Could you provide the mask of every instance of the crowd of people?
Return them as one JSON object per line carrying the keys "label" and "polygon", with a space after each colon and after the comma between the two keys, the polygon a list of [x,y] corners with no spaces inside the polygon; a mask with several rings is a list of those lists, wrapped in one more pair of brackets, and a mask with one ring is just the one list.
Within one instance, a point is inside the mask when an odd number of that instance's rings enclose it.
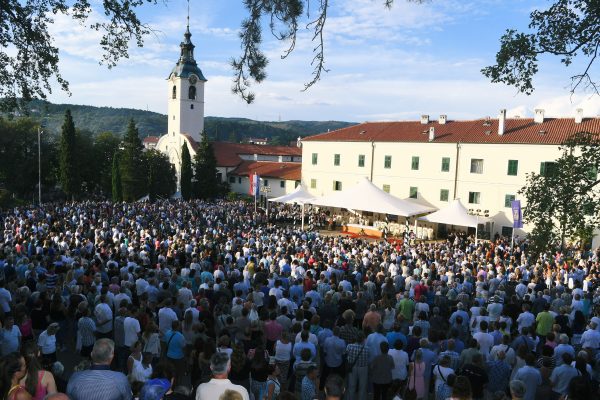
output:
{"label": "crowd of people", "polygon": [[[284,205],[271,210],[272,221],[242,201],[176,201],[137,203],[81,202],[5,210],[1,215],[0,252],[0,400],[48,400],[191,399],[203,400],[348,399],[405,400],[554,399],[585,400],[598,398],[600,378],[600,251],[571,250],[532,257],[524,240],[511,249],[509,241],[501,237],[476,243],[468,235],[451,235],[445,240],[428,242],[372,240],[298,229],[299,211]],[[323,213],[312,216],[315,224],[326,219]]]}

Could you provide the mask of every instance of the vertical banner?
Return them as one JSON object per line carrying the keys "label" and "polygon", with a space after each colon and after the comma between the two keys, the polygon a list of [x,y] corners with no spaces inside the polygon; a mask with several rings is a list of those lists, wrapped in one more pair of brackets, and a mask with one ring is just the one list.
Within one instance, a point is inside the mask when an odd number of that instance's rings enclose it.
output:
{"label": "vertical banner", "polygon": [[513,219],[513,228],[522,228],[523,226],[522,212],[520,200],[515,200],[511,202],[511,203]]}
{"label": "vertical banner", "polygon": [[260,177],[255,173],[249,177],[249,192],[248,194],[256,198],[259,196],[260,188]]}

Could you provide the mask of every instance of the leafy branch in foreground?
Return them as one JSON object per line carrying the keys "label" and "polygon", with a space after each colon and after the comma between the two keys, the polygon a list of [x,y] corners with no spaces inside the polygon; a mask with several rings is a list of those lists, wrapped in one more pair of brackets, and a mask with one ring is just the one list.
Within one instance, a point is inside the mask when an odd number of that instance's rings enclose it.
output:
{"label": "leafy branch in foreground", "polygon": [[591,72],[598,55],[598,51],[600,44],[600,15],[598,11],[598,2],[594,0],[556,0],[549,8],[541,11],[535,10],[530,13],[529,33],[525,33],[512,29],[507,30],[500,40],[500,48],[496,55],[496,64],[482,69],[482,73],[494,83],[502,83],[516,87],[520,92],[531,94],[534,90],[533,79],[539,68],[539,57],[545,55],[559,56],[562,64],[568,67],[572,64],[575,58],[580,56],[586,60],[582,71],[571,76],[571,94],[580,88],[600,94],[597,79]]}

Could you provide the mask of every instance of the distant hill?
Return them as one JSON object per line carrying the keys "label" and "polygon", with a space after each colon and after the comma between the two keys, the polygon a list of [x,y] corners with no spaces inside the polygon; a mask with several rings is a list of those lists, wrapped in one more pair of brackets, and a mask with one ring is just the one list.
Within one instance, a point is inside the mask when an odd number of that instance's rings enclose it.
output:
{"label": "distant hill", "polygon": [[[72,113],[76,127],[96,134],[107,131],[121,134],[125,132],[129,119],[133,118],[136,122],[142,137],[151,135],[159,136],[165,133],[167,129],[167,116],[159,113],[134,109],[105,107],[65,104],[57,104],[41,101],[32,101],[29,107],[29,115],[36,119],[43,119],[48,132],[58,134],[63,122],[65,110],[70,109]],[[272,144],[287,144],[300,136],[306,136],[354,125],[354,123],[339,121],[258,121],[241,118],[205,117],[205,131],[211,138],[224,141],[243,141],[250,137],[269,138]]]}

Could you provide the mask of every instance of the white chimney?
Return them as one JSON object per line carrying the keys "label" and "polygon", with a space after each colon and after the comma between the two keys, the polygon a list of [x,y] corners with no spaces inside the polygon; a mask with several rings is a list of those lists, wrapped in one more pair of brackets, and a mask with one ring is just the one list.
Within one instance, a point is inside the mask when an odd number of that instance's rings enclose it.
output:
{"label": "white chimney", "polygon": [[302,138],[299,136],[298,136],[296,144],[297,147],[300,148],[302,144],[301,141]]}
{"label": "white chimney", "polygon": [[500,112],[498,119],[498,135],[502,136],[505,132],[506,111],[506,109],[501,109]]}
{"label": "white chimney", "polygon": [[442,114],[442,115],[439,116],[439,120],[438,121],[440,125],[446,124],[447,120],[447,115]]}
{"label": "white chimney", "polygon": [[429,122],[429,115],[421,115],[421,124],[428,124]]}
{"label": "white chimney", "polygon": [[535,109],[534,112],[534,122],[537,123],[543,123],[544,121],[544,109]]}
{"label": "white chimney", "polygon": [[430,142],[434,140],[435,138],[435,129],[434,127],[430,127],[429,130],[429,140]]}
{"label": "white chimney", "polygon": [[582,108],[578,108],[577,110],[576,108],[575,123],[578,124],[579,124],[583,122],[583,110]]}

